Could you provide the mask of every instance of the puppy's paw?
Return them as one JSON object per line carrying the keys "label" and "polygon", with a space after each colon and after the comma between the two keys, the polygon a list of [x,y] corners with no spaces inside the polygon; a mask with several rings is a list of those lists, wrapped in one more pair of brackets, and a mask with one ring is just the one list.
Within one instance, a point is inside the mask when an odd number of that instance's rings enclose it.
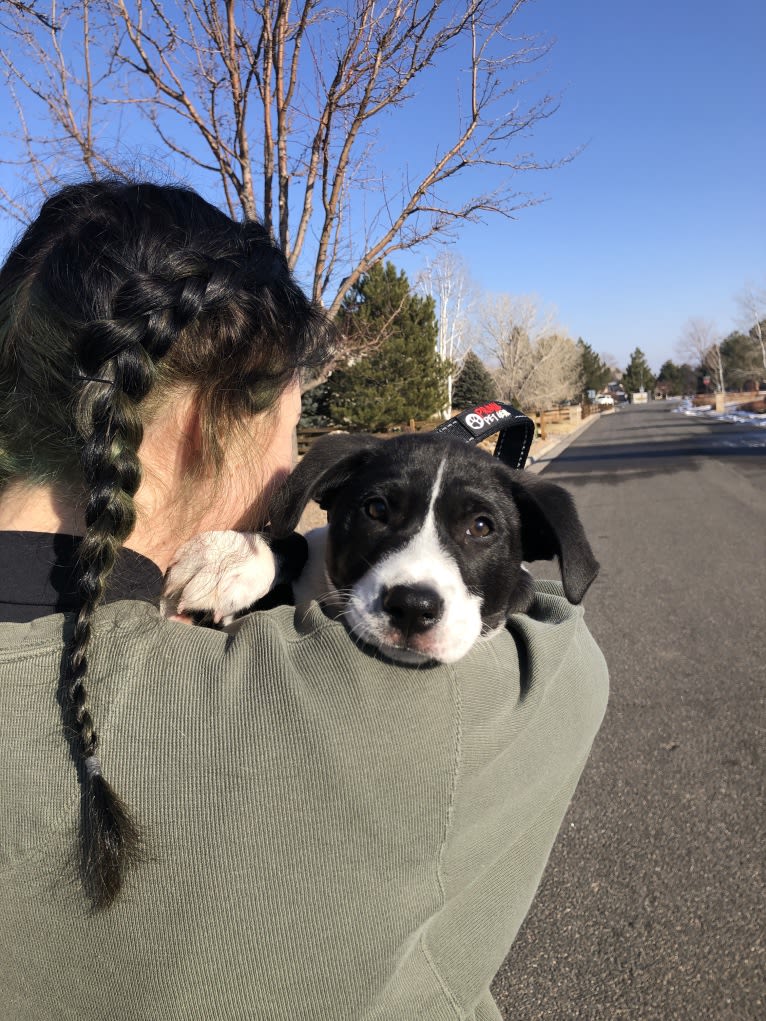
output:
{"label": "puppy's paw", "polygon": [[215,623],[228,623],[237,612],[247,608],[264,596],[273,586],[276,575],[276,560],[267,542],[259,534],[222,531],[204,533],[193,538],[179,549],[166,575],[161,606],[163,614],[168,617],[184,616],[194,612],[210,612]]}

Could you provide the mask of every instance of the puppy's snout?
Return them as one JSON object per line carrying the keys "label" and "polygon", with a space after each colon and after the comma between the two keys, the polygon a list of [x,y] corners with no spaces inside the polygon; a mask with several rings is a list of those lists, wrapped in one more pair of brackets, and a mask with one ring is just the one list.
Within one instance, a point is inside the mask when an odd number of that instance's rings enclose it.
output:
{"label": "puppy's snout", "polygon": [[406,635],[425,632],[435,625],[443,614],[444,604],[442,598],[435,590],[425,586],[396,585],[383,591],[381,599],[383,609],[388,615],[392,625]]}

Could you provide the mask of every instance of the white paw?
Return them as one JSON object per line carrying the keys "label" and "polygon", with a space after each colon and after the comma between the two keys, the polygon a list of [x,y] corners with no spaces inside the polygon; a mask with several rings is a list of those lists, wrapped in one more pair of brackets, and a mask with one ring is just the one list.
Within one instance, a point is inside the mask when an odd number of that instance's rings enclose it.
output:
{"label": "white paw", "polygon": [[166,576],[162,602],[162,611],[166,616],[181,615],[194,611],[210,611],[216,623],[225,622],[238,611],[246,608],[264,596],[272,588],[276,574],[276,564],[273,554],[264,539],[259,534],[228,531],[204,533],[191,539],[178,550]]}

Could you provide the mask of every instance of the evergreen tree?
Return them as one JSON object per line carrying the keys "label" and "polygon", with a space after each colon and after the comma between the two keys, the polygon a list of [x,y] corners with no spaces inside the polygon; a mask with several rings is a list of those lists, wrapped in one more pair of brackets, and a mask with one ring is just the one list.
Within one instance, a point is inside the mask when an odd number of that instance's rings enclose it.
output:
{"label": "evergreen tree", "polygon": [[603,359],[580,337],[577,342],[581,355],[583,381],[582,386],[583,391],[593,390],[597,392],[601,391],[612,378],[612,372]]}
{"label": "evergreen tree", "polygon": [[302,411],[299,425],[303,428],[312,429],[326,428],[333,424],[330,403],[330,390],[329,385],[326,381],[302,393]]}
{"label": "evergreen tree", "polygon": [[735,331],[720,343],[720,350],[726,380],[739,389],[758,389],[764,374],[760,349],[753,344],[751,336],[747,336]]}
{"label": "evergreen tree", "polygon": [[493,377],[482,361],[473,351],[469,351],[454,384],[453,395],[453,407],[460,410],[486,403],[495,398],[498,391],[498,386]]}
{"label": "evergreen tree", "polygon": [[368,351],[349,361],[334,372],[328,381],[330,406],[333,419],[350,427],[374,431],[384,430],[392,424],[405,422],[411,418],[424,419],[438,412],[445,405],[446,383],[451,366],[436,354],[437,327],[433,298],[412,294],[405,272],[398,272],[391,263],[375,265],[346,295],[340,315],[340,326],[353,345]]}
{"label": "evergreen tree", "polygon": [[649,367],[646,357],[639,347],[632,353],[630,362],[623,376],[622,383],[626,392],[638,392],[642,390],[649,391],[654,387],[655,379]]}
{"label": "evergreen tree", "polygon": [[667,360],[662,366],[656,384],[664,384],[668,395],[678,396],[696,392],[697,386],[697,374],[688,363],[677,365],[671,360]]}

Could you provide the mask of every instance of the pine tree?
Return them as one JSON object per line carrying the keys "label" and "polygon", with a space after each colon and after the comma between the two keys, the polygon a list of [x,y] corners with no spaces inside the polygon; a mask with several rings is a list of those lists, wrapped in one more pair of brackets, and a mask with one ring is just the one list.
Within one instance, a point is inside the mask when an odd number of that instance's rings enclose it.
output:
{"label": "pine tree", "polygon": [[659,375],[656,380],[657,385],[662,384],[668,395],[681,395],[695,392],[697,387],[697,374],[688,363],[677,365],[671,360],[667,360],[661,367]]}
{"label": "pine tree", "polygon": [[639,347],[632,353],[630,362],[623,376],[622,383],[626,392],[650,391],[654,388],[655,379],[649,367],[646,357]]}
{"label": "pine tree", "polygon": [[324,382],[304,392],[302,396],[302,411],[299,425],[303,428],[314,429],[327,427],[333,425],[329,400],[329,388],[328,381]]}
{"label": "pine tree", "polygon": [[580,337],[576,343],[581,354],[582,372],[582,385],[583,391],[593,390],[597,392],[601,391],[612,378],[612,372],[600,356]]}
{"label": "pine tree", "polygon": [[455,381],[453,393],[453,407],[461,410],[474,406],[484,404],[496,397],[498,392],[498,386],[493,377],[482,361],[473,351],[469,351],[463,363],[461,370]]}
{"label": "pine tree", "polygon": [[722,341],[720,345],[720,351],[724,366],[725,378],[738,388],[746,390],[758,390],[763,374],[763,368],[761,362],[761,352],[752,342],[752,338],[735,331]]}
{"label": "pine tree", "polygon": [[435,350],[437,329],[433,299],[412,294],[405,272],[398,272],[391,263],[374,266],[346,296],[340,316],[341,327],[353,344],[358,337],[358,346],[368,347],[368,352],[348,362],[333,373],[328,381],[330,405],[333,418],[349,427],[381,432],[392,424],[405,422],[412,418],[424,419],[438,412],[444,405],[450,364],[442,361]]}

